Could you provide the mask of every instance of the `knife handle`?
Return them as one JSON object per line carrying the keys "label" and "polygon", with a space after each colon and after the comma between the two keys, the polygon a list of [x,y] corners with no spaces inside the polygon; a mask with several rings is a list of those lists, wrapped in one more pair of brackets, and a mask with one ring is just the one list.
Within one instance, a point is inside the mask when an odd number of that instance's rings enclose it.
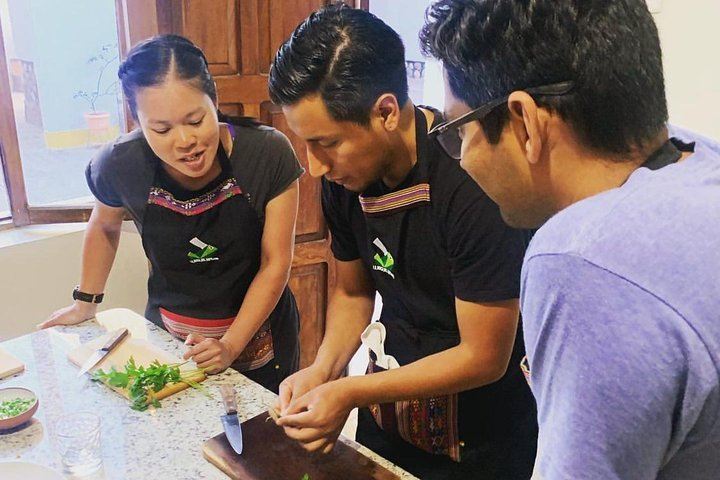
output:
{"label": "knife handle", "polygon": [[110,351],[114,348],[127,336],[129,332],[127,328],[121,328],[116,330],[108,341],[100,350]]}
{"label": "knife handle", "polygon": [[237,413],[236,399],[235,397],[236,393],[234,387],[230,384],[220,384],[220,390],[221,394],[223,403],[226,413]]}

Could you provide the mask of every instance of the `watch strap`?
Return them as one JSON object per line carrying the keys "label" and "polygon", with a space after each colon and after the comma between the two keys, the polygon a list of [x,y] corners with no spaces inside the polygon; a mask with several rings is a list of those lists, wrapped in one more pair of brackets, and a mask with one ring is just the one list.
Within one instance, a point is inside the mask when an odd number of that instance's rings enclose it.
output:
{"label": "watch strap", "polygon": [[101,303],[104,297],[104,293],[94,294],[83,292],[79,290],[79,286],[75,286],[72,296],[74,300],[79,300],[84,302],[97,304]]}

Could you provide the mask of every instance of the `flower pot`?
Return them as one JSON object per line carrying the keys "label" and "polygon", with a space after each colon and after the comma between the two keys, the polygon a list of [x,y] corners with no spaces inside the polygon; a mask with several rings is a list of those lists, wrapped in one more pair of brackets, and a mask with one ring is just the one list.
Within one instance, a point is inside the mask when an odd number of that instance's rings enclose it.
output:
{"label": "flower pot", "polygon": [[110,112],[86,112],[83,114],[88,130],[88,144],[93,145],[98,145],[107,142],[111,133],[110,124]]}

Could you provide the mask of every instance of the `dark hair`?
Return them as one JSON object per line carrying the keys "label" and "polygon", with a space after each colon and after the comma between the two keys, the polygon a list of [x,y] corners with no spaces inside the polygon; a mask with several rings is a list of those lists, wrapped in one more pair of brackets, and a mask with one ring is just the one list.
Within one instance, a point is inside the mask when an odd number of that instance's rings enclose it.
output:
{"label": "dark hair", "polygon": [[129,52],[127,57],[119,67],[118,75],[133,118],[137,121],[137,112],[136,95],[139,88],[156,86],[162,84],[172,72],[178,79],[188,81],[211,98],[213,102],[217,102],[217,94],[214,81],[208,69],[208,63],[201,49],[182,36],[169,34],[156,36],[145,40],[135,45]]}
{"label": "dark hair", "polygon": [[[440,0],[427,8],[425,24],[420,35],[423,52],[442,61],[447,72],[450,89],[456,97],[471,107],[476,107],[492,98],[504,96],[514,90],[569,80],[575,85],[570,94],[554,97],[536,97],[539,104],[556,112],[570,125],[583,143],[596,151],[624,155],[654,140],[668,119],[663,77],[661,53],[657,29],[644,0],[587,1],[581,0]],[[497,109],[481,123],[491,143],[496,143],[508,117],[507,106]]]}
{"label": "dark hair", "polygon": [[404,47],[399,35],[391,28],[371,13],[342,5],[323,8],[313,13],[297,27],[291,36],[279,49],[270,69],[269,78],[269,90],[272,101],[279,105],[291,105],[308,95],[319,93],[333,119],[337,121],[349,121],[362,125],[368,125],[370,111],[377,98],[386,92],[395,95],[400,106],[404,106],[408,98],[408,87],[405,68]]}
{"label": "dark hair", "polygon": [[[185,37],[172,34],[153,36],[137,44],[130,50],[127,57],[119,67],[118,75],[133,118],[137,120],[137,111],[136,96],[138,89],[160,85],[172,74],[177,78],[186,81],[209,96],[213,102],[217,102],[217,93],[214,80],[209,70],[207,60],[202,50]],[[242,125],[257,125],[256,121],[247,117],[238,117],[225,115],[218,111],[218,117],[220,121]]]}

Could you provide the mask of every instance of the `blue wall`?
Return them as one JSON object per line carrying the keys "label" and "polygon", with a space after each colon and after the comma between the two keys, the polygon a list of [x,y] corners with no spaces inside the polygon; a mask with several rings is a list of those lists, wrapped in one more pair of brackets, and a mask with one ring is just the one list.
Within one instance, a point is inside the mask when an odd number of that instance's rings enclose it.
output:
{"label": "blue wall", "polygon": [[[114,0],[10,0],[9,4],[13,26],[13,38],[16,56],[23,60],[32,61],[34,65],[45,132],[55,132],[84,129],[85,125],[82,113],[89,110],[89,104],[80,98],[74,100],[73,96],[78,90],[95,91],[99,64],[88,64],[88,59],[98,54],[102,46],[108,44],[117,45],[118,37],[115,16]],[[95,109],[110,112],[112,124],[118,124],[118,96],[99,97]],[[116,60],[104,71],[102,89],[116,80],[118,64]]]}

